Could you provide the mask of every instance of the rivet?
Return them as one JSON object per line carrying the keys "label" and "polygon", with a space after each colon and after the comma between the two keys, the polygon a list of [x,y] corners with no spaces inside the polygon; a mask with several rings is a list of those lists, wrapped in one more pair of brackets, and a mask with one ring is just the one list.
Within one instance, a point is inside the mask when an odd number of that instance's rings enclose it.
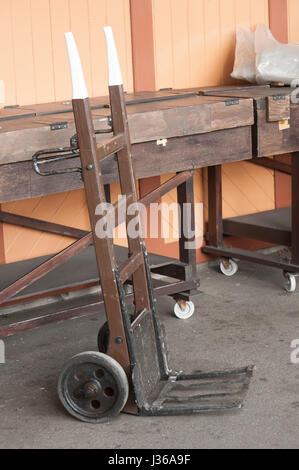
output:
{"label": "rivet", "polygon": [[116,337],[115,342],[118,344],[122,344],[123,342],[123,338],[121,337]]}
{"label": "rivet", "polygon": [[93,168],[93,164],[89,164],[86,166],[86,170],[92,170]]}

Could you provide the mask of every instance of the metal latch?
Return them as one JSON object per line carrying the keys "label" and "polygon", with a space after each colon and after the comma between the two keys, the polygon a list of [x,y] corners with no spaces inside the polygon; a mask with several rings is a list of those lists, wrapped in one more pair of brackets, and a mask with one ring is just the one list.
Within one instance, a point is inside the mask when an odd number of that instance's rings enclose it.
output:
{"label": "metal latch", "polygon": [[51,131],[60,130],[60,129],[64,129],[68,128],[68,122],[60,122],[58,123],[52,123],[50,126]]}
{"label": "metal latch", "polygon": [[239,103],[239,99],[230,99],[232,100],[227,100],[225,103],[226,106],[231,106],[240,104]]}

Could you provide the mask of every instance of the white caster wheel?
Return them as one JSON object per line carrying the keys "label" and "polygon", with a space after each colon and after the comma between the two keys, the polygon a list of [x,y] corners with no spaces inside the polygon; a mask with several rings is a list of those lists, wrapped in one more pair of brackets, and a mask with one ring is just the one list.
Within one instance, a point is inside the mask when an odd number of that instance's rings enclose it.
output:
{"label": "white caster wheel", "polygon": [[194,303],[192,301],[178,300],[175,305],[174,308],[174,313],[177,318],[182,319],[187,319],[191,317],[194,313],[195,309]]}
{"label": "white caster wheel", "polygon": [[221,259],[220,264],[220,270],[225,276],[229,276],[230,277],[236,274],[238,270],[238,266],[237,262],[232,259]]}
{"label": "white caster wheel", "polygon": [[284,276],[286,280],[285,286],[285,290],[290,293],[294,293],[296,290],[296,278],[294,274],[288,273],[284,273]]}
{"label": "white caster wheel", "polygon": [[125,283],[123,287],[124,287],[125,294],[128,295],[132,294],[133,292],[133,286],[131,284]]}

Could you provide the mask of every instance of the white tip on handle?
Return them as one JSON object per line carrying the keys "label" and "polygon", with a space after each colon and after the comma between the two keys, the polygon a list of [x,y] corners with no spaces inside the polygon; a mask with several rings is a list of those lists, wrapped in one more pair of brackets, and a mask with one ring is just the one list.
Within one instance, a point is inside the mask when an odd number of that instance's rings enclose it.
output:
{"label": "white tip on handle", "polygon": [[67,47],[70,66],[72,82],[73,95],[73,99],[84,99],[88,97],[88,94],[86,86],[80,58],[74,37],[72,32],[66,32],[64,34],[66,42]]}
{"label": "white tip on handle", "polygon": [[104,31],[106,39],[107,51],[108,64],[109,78],[109,86],[114,86],[123,84],[122,76],[119,63],[116,47],[112,30],[113,29],[109,26],[104,27]]}

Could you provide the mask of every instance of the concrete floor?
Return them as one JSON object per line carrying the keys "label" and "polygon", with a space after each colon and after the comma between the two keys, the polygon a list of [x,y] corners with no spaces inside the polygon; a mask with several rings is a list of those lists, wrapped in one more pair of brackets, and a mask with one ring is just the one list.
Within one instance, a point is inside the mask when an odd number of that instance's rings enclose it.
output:
{"label": "concrete floor", "polygon": [[206,267],[201,271],[202,293],[196,299],[196,313],[190,320],[182,321],[171,316],[173,301],[167,298],[160,299],[158,303],[161,319],[166,328],[170,353],[170,365],[189,371],[193,369],[215,369],[256,364],[257,368],[243,409],[231,412],[172,417],[136,417],[123,414],[106,424],[93,425],[78,422],[66,413],[57,398],[56,385],[58,375],[64,363],[73,355],[84,350],[96,350],[96,332],[104,320],[104,310],[99,315],[48,326],[6,339],[6,364],[0,366],[0,448],[95,448],[99,449],[146,448],[173,449],[224,448],[299,448],[299,365],[293,365],[290,360],[291,341],[299,337],[299,292],[290,295],[283,291],[283,277],[280,271],[241,262],[238,273],[232,278],[226,278],[214,267]]}

